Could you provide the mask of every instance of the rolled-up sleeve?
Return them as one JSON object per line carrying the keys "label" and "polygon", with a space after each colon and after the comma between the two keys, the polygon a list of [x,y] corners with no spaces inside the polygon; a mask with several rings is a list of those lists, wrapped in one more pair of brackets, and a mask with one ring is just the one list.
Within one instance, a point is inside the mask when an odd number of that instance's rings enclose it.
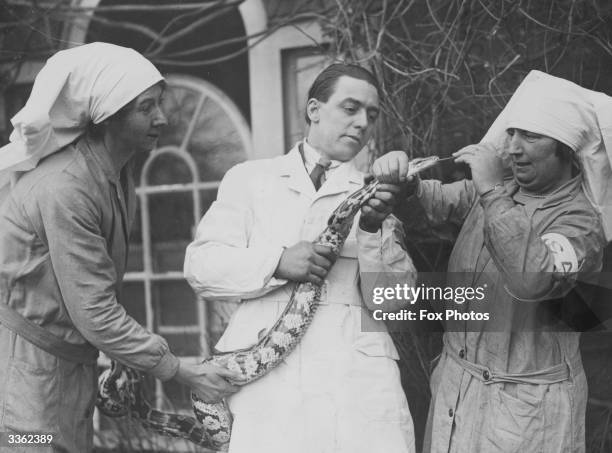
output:
{"label": "rolled-up sleeve", "polygon": [[76,182],[54,183],[51,189],[42,182],[36,186],[24,205],[24,211],[40,239],[47,245],[52,266],[67,311],[75,327],[87,341],[110,357],[136,369],[149,373],[162,380],[170,379],[176,374],[179,365],[178,358],[171,353],[165,339],[148,331],[126,313],[125,309],[118,303],[116,291],[119,284],[114,264],[108,252],[109,245],[101,230],[101,210],[88,192]]}
{"label": "rolled-up sleeve", "polygon": [[194,240],[187,248],[184,269],[184,276],[196,292],[203,297],[221,300],[237,300],[257,297],[283,285],[288,281],[273,277],[284,248],[279,244],[270,243],[264,246],[254,246],[248,242],[253,223],[252,201],[249,186],[250,176],[246,167],[239,165],[228,171],[220,186],[217,199],[199,223]]}

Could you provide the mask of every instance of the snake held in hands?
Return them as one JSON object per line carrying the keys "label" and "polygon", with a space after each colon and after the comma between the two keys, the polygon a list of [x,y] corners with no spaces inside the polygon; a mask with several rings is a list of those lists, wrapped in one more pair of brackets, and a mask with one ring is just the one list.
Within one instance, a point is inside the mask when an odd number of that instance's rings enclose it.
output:
{"label": "snake held in hands", "polygon": [[[195,418],[190,416],[163,412],[154,408],[145,397],[140,372],[112,360],[111,367],[100,375],[98,394],[96,405],[103,414],[113,417],[130,415],[140,420],[143,426],[164,435],[186,439],[200,446],[215,450],[227,451],[231,435],[232,417],[226,402],[206,403],[192,392],[191,397]],[[203,361],[240,373],[245,379],[234,384],[244,385],[263,376],[283,361],[301,340],[316,313],[321,292],[320,286],[306,281],[295,286],[288,304],[276,322],[256,344],[248,348],[213,355]],[[374,196],[379,183],[374,180],[349,196],[332,213],[325,229],[313,243],[331,247],[334,256],[338,255],[351,229],[355,217],[362,205]],[[437,156],[410,161],[409,176],[437,164]]]}

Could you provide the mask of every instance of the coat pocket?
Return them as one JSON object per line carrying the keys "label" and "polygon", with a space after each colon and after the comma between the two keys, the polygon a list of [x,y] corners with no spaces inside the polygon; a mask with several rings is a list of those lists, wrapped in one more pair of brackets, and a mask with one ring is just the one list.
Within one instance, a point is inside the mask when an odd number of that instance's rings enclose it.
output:
{"label": "coat pocket", "polygon": [[386,357],[395,360],[399,360],[399,355],[393,341],[387,332],[367,331],[366,332],[358,331],[353,341],[353,348],[362,354],[372,357]]}
{"label": "coat pocket", "polygon": [[59,385],[59,377],[55,368],[49,369],[38,368],[12,359],[7,370],[7,378],[5,390],[4,426],[10,430],[21,431],[57,433],[60,398]]}
{"label": "coat pocket", "polygon": [[505,389],[500,385],[493,385],[491,389],[492,396],[489,407],[490,416],[485,418],[482,435],[483,446],[480,451],[503,452],[507,453],[532,452],[542,451],[543,432],[542,427],[542,405],[547,389],[547,385],[517,384],[507,384]]}
{"label": "coat pocket", "polygon": [[399,369],[396,362],[398,355],[392,340],[387,332],[358,332],[353,341],[352,357],[350,361],[350,369],[346,383],[345,391],[350,392],[349,405],[355,406],[352,413],[361,420],[407,423],[410,417],[405,395],[401,386]]}
{"label": "coat pocket", "polygon": [[395,360],[387,356],[370,356],[358,351],[354,351],[353,361],[342,391],[345,392],[345,401],[349,414],[357,420],[363,421],[402,423],[410,420],[410,416],[405,395],[401,386],[399,370]]}

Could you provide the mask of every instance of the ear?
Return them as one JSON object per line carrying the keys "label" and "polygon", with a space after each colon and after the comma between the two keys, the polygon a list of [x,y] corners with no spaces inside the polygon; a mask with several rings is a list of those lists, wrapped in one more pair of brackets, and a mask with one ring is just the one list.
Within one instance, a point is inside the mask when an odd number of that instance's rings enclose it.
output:
{"label": "ear", "polygon": [[306,113],[312,124],[313,123],[318,123],[319,119],[319,115],[320,103],[317,99],[313,98],[312,98],[308,100],[306,108]]}

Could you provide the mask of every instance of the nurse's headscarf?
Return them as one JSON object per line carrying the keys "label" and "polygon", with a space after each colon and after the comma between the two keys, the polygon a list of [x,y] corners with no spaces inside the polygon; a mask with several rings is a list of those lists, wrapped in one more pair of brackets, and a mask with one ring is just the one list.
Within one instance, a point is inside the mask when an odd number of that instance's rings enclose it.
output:
{"label": "nurse's headscarf", "polygon": [[89,123],[98,124],[114,114],[148,88],[163,80],[162,76],[152,63],[132,49],[106,43],[97,42],[58,52],[49,59],[36,77],[31,93],[25,106],[11,120],[14,129],[10,137],[10,143],[0,148],[0,195],[6,189],[9,182],[16,173],[34,168],[42,158],[55,152],[72,142],[85,132]]}
{"label": "nurse's headscarf", "polygon": [[482,140],[495,143],[498,147],[503,148],[507,136],[506,130],[510,128],[521,129],[548,136],[565,144],[575,152],[583,173],[582,185],[587,197],[602,219],[605,235],[608,242],[612,240],[612,98],[606,94],[586,89],[566,80],[538,71],[531,71],[523,81]]}

